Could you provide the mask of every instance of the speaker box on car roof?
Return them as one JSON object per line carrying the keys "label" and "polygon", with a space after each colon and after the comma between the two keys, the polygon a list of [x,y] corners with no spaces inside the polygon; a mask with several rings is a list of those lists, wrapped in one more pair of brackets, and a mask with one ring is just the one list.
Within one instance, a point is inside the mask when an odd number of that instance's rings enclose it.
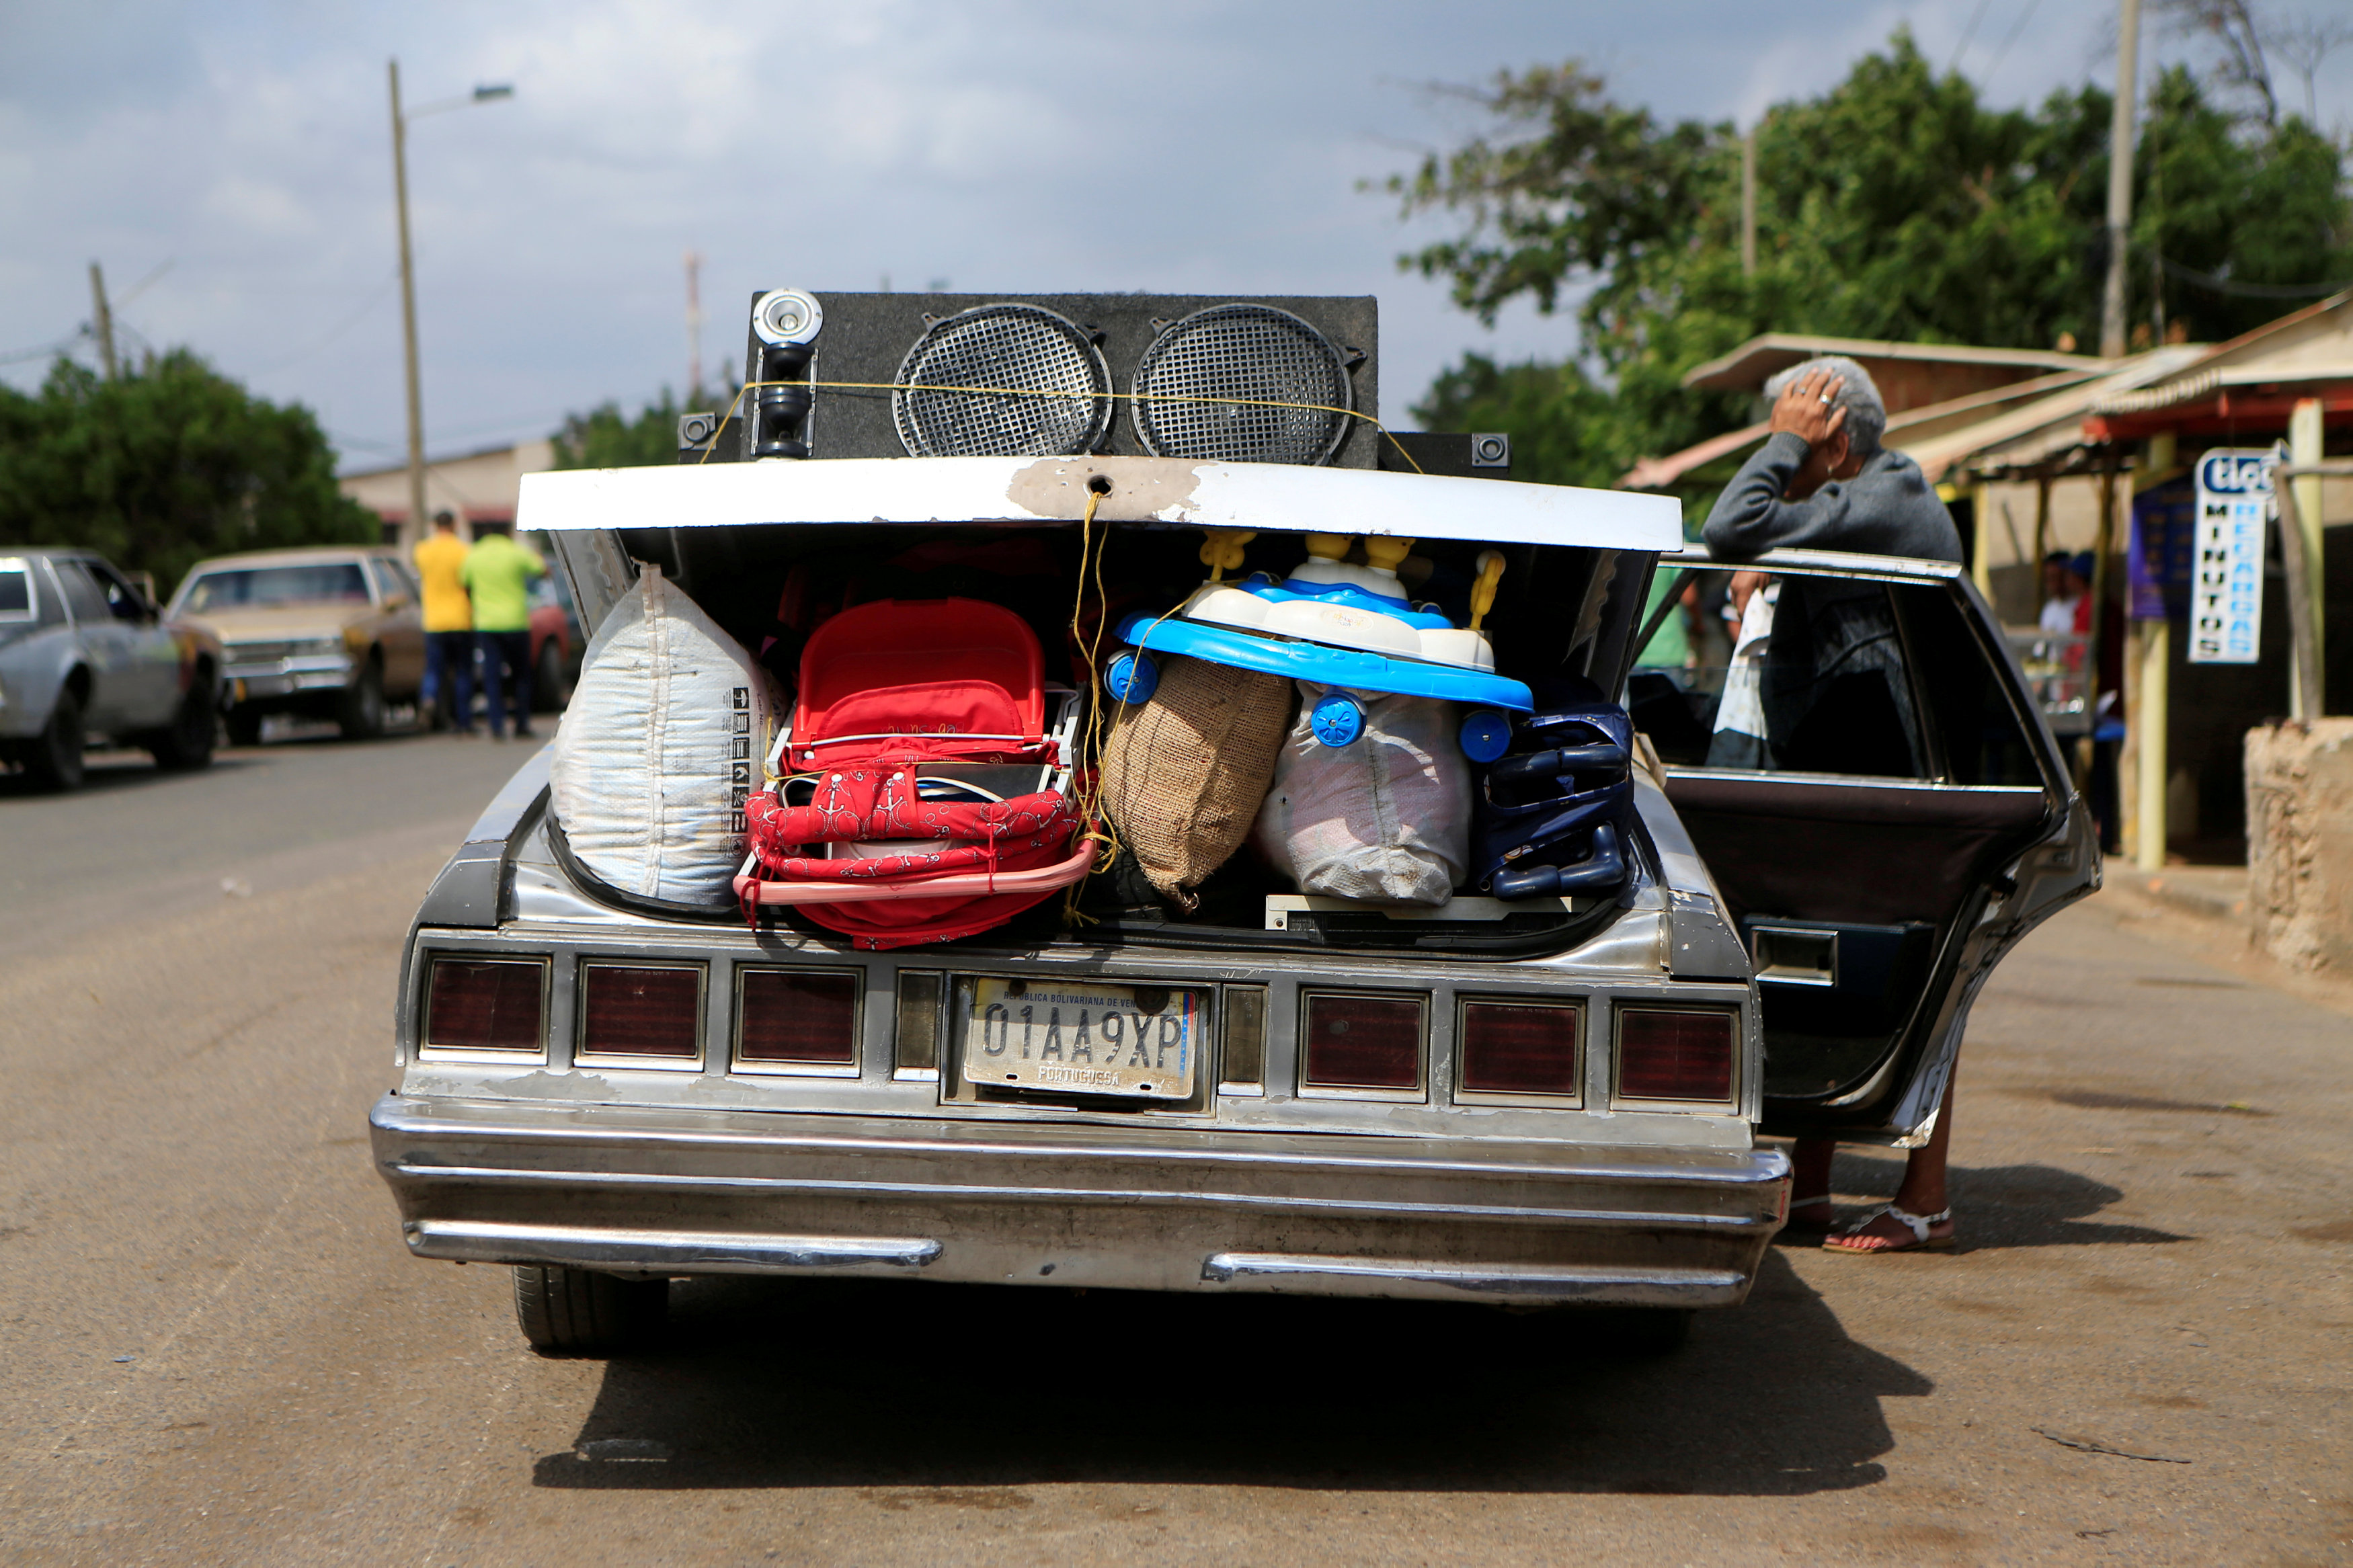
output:
{"label": "speaker box on car roof", "polygon": [[1114,454],[1379,468],[1379,430],[1354,414],[1377,412],[1377,302],[1372,297],[1202,297],[1121,294],[1013,296],[807,292],[780,289],[754,296],[746,361],[747,384],[740,427],[681,429],[682,450],[711,445],[713,458]]}

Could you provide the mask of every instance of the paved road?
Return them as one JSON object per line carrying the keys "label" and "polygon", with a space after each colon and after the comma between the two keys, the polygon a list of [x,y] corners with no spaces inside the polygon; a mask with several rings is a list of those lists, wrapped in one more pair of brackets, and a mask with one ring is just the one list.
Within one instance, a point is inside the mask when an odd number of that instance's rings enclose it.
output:
{"label": "paved road", "polygon": [[[365,1107],[393,1079],[385,1029],[404,928],[439,858],[522,751],[417,739],[235,752],[210,776],[161,781],[128,767],[80,799],[0,798],[0,1560],[37,1563],[2340,1563],[2352,1561],[2353,1024],[2188,951],[2198,933],[2105,894],[2042,931],[1989,988],[1966,1053],[1955,1153],[1965,1254],[1867,1261],[1778,1249],[1748,1306],[1703,1321],[1689,1349],[1662,1363],[1623,1363],[1582,1344],[1575,1324],[1450,1307],[740,1281],[681,1287],[664,1352],[611,1364],[534,1359],[513,1333],[502,1271],[408,1260],[365,1152]],[[1102,1345],[1187,1345],[1183,1374],[1131,1375]],[[1852,1201],[1892,1191],[1894,1162],[1858,1153],[1838,1173]],[[1020,1332],[1040,1347],[1022,1363],[968,1352]]]}

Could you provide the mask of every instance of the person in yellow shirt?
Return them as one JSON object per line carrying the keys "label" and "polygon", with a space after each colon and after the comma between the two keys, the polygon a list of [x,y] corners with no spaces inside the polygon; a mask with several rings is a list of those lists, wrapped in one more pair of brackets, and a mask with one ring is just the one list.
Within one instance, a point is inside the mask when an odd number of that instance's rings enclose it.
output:
{"label": "person in yellow shirt", "polygon": [[[414,547],[413,557],[422,588],[422,615],[427,660],[420,702],[434,728],[452,727],[459,735],[472,735],[474,639],[471,601],[462,575],[470,547],[457,536],[454,514],[445,509],[435,515],[432,534]],[[446,672],[447,684],[454,687],[455,705],[442,705]]]}

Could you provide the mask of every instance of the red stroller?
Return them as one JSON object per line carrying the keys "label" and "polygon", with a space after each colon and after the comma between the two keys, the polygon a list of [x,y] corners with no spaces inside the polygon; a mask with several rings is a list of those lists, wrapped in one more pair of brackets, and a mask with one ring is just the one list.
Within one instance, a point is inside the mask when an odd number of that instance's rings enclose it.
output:
{"label": "red stroller", "polygon": [[810,921],[852,937],[859,947],[878,949],[941,941],[991,929],[1083,877],[1093,854],[1071,793],[1078,695],[1043,685],[1039,643],[1028,624],[1008,609],[980,601],[954,598],[935,601],[880,601],[846,609],[816,630],[802,653],[797,703],[768,761],[776,789],[751,796],[745,813],[750,852],[735,887],[745,906],[793,904]]}

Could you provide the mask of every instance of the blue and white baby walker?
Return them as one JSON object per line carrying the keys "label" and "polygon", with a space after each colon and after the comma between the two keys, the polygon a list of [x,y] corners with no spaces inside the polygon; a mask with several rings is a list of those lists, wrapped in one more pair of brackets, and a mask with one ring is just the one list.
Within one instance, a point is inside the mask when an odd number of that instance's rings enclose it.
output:
{"label": "blue and white baby walker", "polygon": [[1339,534],[1306,534],[1308,559],[1280,583],[1265,572],[1231,584],[1222,574],[1240,565],[1252,531],[1213,530],[1201,555],[1212,576],[1180,605],[1163,616],[1132,615],[1118,626],[1118,637],[1134,651],[1115,656],[1103,673],[1108,694],[1120,702],[1146,702],[1159,681],[1151,652],[1184,656],[1297,680],[1316,691],[1308,717],[1315,739],[1329,747],[1346,747],[1365,731],[1364,693],[1406,695],[1465,704],[1458,735],[1462,752],[1474,763],[1502,757],[1511,742],[1510,714],[1532,711],[1533,696],[1526,684],[1495,673],[1493,647],[1482,626],[1505,565],[1500,551],[1480,554],[1467,626],[1456,627],[1434,605],[1412,603],[1396,570],[1417,542],[1379,535],[1363,539],[1366,565],[1345,562],[1355,540]]}

